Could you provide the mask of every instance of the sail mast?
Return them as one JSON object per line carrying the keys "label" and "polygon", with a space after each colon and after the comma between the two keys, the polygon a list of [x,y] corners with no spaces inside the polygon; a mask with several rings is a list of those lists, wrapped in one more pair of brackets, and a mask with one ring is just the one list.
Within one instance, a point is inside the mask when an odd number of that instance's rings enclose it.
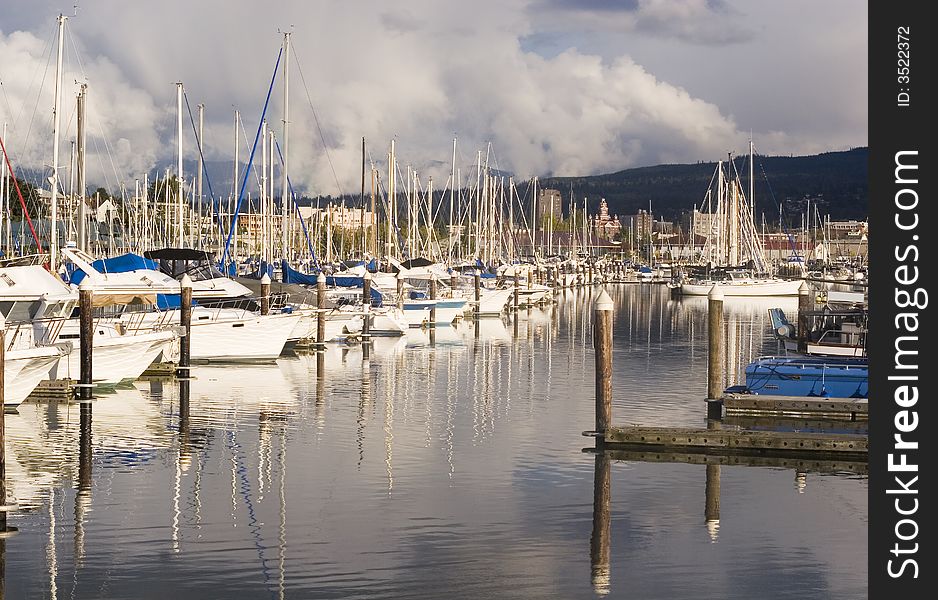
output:
{"label": "sail mast", "polygon": [[281,195],[281,208],[282,212],[281,229],[283,258],[288,259],[288,246],[289,192],[288,176],[289,170],[289,72],[290,50],[290,32],[284,32],[284,51],[283,74],[284,79],[283,98],[283,169],[281,175],[282,182]]}
{"label": "sail mast", "polygon": [[60,14],[58,18],[58,39],[54,93],[53,124],[53,152],[51,186],[50,269],[54,274],[57,269],[58,235],[58,180],[59,142],[61,115],[60,107],[61,103],[63,52],[64,28],[67,17]]}
{"label": "sail mast", "polygon": [[183,211],[183,169],[182,118],[182,109],[183,87],[182,82],[176,82],[177,110],[177,128],[176,132],[177,142],[177,163],[176,167],[177,183],[177,222],[178,226],[177,239],[177,247],[182,248],[184,244]]}

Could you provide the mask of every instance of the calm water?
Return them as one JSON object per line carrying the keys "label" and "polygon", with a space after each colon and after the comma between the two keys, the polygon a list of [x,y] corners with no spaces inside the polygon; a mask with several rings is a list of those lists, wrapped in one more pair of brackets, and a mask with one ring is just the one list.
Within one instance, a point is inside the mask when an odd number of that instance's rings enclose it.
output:
{"label": "calm water", "polygon": [[[593,356],[589,339],[590,293],[569,291],[555,308],[523,313],[516,329],[509,321],[483,320],[477,336],[472,322],[428,334],[417,330],[402,339],[377,339],[369,364],[358,347],[332,347],[318,360],[316,354],[286,357],[266,366],[198,366],[191,381],[189,418],[180,420],[178,383],[145,381],[97,398],[83,432],[79,406],[26,404],[7,416],[7,478],[21,509],[10,516],[20,534],[5,542],[5,598],[596,598],[866,598],[867,482],[865,474],[796,472],[792,468],[612,461],[608,587],[590,578],[595,461],[581,432],[593,428]],[[670,300],[663,286],[615,286],[615,423],[703,426],[706,383],[706,299]],[[796,308],[796,300],[727,300],[729,382],[752,357],[777,351],[769,335],[766,307]]]}

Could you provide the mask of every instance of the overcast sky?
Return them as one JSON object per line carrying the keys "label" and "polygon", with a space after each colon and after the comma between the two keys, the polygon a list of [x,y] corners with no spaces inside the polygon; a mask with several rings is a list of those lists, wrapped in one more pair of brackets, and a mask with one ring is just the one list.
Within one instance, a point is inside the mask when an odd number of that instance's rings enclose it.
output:
{"label": "overcast sky", "polygon": [[[62,163],[67,162],[74,133],[76,81],[89,84],[89,177],[115,190],[120,180],[129,186],[157,163],[175,161],[175,81],[183,81],[190,104],[205,103],[205,152],[210,159],[230,161],[234,153],[233,109],[242,111],[241,160],[249,153],[284,31],[292,31],[290,74],[290,175],[299,191],[314,194],[356,193],[359,188],[361,138],[365,136],[371,157],[382,169],[392,137],[401,165],[414,164],[424,184],[431,174],[438,190],[449,176],[454,134],[458,137],[458,164],[466,184],[477,153],[491,143],[490,163],[519,177],[596,174],[652,164],[720,159],[728,151],[745,151],[750,130],[758,151],[770,154],[804,154],[867,145],[867,6],[864,0],[482,0],[455,2],[441,0],[269,2],[219,0],[139,2],[122,0],[4,0],[0,6],[0,119],[10,127],[5,141],[18,166],[50,166],[56,15],[66,13]],[[267,117],[281,137],[282,76],[278,76]],[[195,158],[194,138],[186,116],[185,156]]]}

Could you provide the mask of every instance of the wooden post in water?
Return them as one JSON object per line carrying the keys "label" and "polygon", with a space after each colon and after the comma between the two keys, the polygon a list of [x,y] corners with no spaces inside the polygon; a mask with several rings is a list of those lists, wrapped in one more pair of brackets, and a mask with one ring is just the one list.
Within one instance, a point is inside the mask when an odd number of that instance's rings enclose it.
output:
{"label": "wooden post in water", "polygon": [[89,279],[86,277],[79,286],[79,304],[80,344],[80,366],[79,397],[80,401],[90,401],[92,397],[93,373],[92,364],[94,336],[93,307],[93,291]]}
{"label": "wooden post in water", "polygon": [[270,311],[270,300],[271,280],[269,275],[265,272],[261,280],[261,315],[267,315]]}
{"label": "wooden post in water", "polygon": [[[431,300],[437,300],[437,282],[434,276],[432,274],[429,283],[429,292]],[[436,327],[437,316],[436,305],[435,303],[431,305],[429,324],[430,327]]]}
{"label": "wooden post in water", "polygon": [[723,310],[724,296],[718,285],[714,285],[708,295],[708,387],[707,391],[708,413],[708,418],[717,419],[722,418],[722,408],[721,399],[723,388],[723,379],[722,366],[725,353],[724,340]]}
{"label": "wooden post in water", "polygon": [[513,307],[516,315],[519,309],[520,295],[520,270],[516,267],[515,272],[514,288],[513,299]]}
{"label": "wooden post in water", "polygon": [[454,269],[451,273],[450,281],[450,285],[451,289],[455,291],[457,289],[458,285],[458,274]]}
{"label": "wooden post in water", "polygon": [[180,283],[180,324],[183,329],[182,336],[180,339],[180,350],[178,374],[184,378],[189,378],[189,371],[191,352],[191,323],[193,286],[192,281],[188,274],[184,274]]}
{"label": "wooden post in water", "polygon": [[326,277],[321,271],[317,277],[317,335],[316,340],[317,344],[322,345],[325,343],[325,314],[326,292]]}
{"label": "wooden post in water", "polygon": [[[713,543],[717,542],[720,518],[720,479],[721,475],[719,463],[709,464],[709,462],[706,466],[705,501],[705,524],[709,535]],[[708,430],[717,430],[721,429],[721,422],[716,420],[709,420],[707,426]]]}
{"label": "wooden post in water", "polygon": [[362,296],[363,308],[362,343],[363,358],[366,362],[370,359],[370,352],[371,336],[370,332],[371,318],[371,288],[372,274],[366,271],[363,278],[363,298]]}
{"label": "wooden post in water", "polygon": [[478,319],[480,315],[481,307],[480,309],[481,287],[481,271],[478,269],[476,269],[474,275],[474,296],[475,306],[474,308],[475,318]]}
{"label": "wooden post in water", "polygon": [[7,532],[7,511],[11,507],[8,507],[6,502],[7,496],[5,476],[5,409],[4,405],[5,401],[5,356],[6,346],[5,319],[2,313],[0,313],[0,537]]}
{"label": "wooden post in water", "polygon": [[397,302],[397,306],[399,310],[403,310],[404,298],[404,279],[403,272],[399,271],[396,277],[396,286]]}
{"label": "wooden post in water", "polygon": [[81,567],[85,553],[85,532],[84,527],[86,515],[91,508],[92,500],[92,461],[93,457],[92,436],[92,403],[86,402],[79,404],[79,441],[78,470],[74,503],[74,559],[76,567]]}
{"label": "wooden post in water", "polygon": [[611,460],[605,452],[600,451],[595,455],[593,511],[592,530],[590,541],[591,581],[595,593],[600,596],[608,595],[610,591],[611,501]]}
{"label": "wooden post in water", "polygon": [[807,350],[808,330],[808,318],[807,314],[811,309],[811,301],[810,294],[811,286],[803,280],[798,290],[798,311],[797,330],[798,348],[799,352],[804,352]]}
{"label": "wooden post in water", "polygon": [[614,305],[612,300],[605,290],[602,290],[594,306],[593,340],[595,357],[595,413],[596,421],[595,432],[604,433],[611,426],[612,410],[612,343],[613,311]]}

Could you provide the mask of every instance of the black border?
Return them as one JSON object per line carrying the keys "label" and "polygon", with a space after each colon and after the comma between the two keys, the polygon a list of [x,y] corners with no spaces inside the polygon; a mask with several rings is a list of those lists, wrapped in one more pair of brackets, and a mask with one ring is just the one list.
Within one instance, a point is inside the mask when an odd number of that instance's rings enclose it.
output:
{"label": "black border", "polygon": [[[914,409],[919,419],[917,428],[903,437],[919,442],[919,449],[908,453],[908,461],[919,465],[916,496],[919,502],[914,518],[918,526],[918,552],[898,557],[914,557],[918,565],[918,578],[911,578],[911,567],[899,578],[889,577],[887,560],[898,560],[891,552],[896,542],[895,527],[901,517],[895,510],[896,495],[886,492],[895,487],[894,475],[887,470],[888,454],[894,451],[895,417],[902,409],[893,399],[897,383],[888,379],[894,371],[896,338],[904,332],[896,327],[896,315],[905,310],[896,305],[896,268],[902,264],[918,266],[920,281],[906,290],[921,286],[930,293],[935,270],[932,242],[938,240],[931,230],[938,221],[929,222],[932,182],[938,175],[929,167],[933,161],[927,145],[934,134],[929,126],[938,108],[934,102],[929,61],[936,56],[933,27],[925,13],[932,3],[907,1],[891,2],[880,0],[869,3],[869,89],[870,273],[869,304],[871,313],[868,349],[871,364],[870,379],[869,579],[871,598],[911,599],[936,597],[938,590],[932,583],[938,568],[928,561],[936,554],[930,544],[932,500],[923,488],[934,485],[928,458],[934,451],[928,441],[938,433],[927,374],[934,364],[926,349],[936,343],[933,310],[919,310],[918,372],[920,397]],[[906,186],[896,183],[896,152],[917,150],[918,180],[914,187],[919,197],[917,231],[901,231],[896,225],[895,193]],[[899,80],[899,27],[909,27],[909,70],[909,82]],[[921,252],[917,262],[897,258],[896,248],[902,250],[916,244]],[[899,93],[906,87],[909,94],[908,106],[900,106]]]}

